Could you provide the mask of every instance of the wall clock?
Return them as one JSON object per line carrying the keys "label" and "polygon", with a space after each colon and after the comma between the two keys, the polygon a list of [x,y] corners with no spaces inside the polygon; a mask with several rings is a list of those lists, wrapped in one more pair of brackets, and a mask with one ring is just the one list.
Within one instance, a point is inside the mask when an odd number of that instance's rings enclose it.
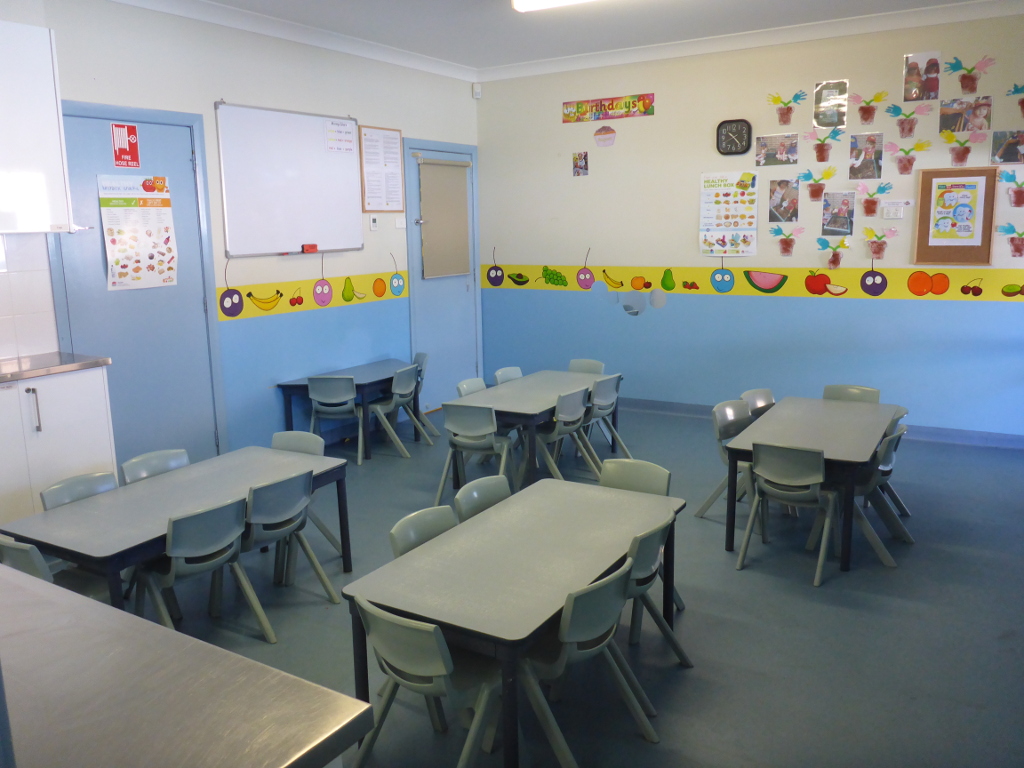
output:
{"label": "wall clock", "polygon": [[752,131],[750,122],[743,119],[723,120],[718,126],[716,132],[716,147],[719,153],[725,155],[743,154],[750,150],[752,139]]}

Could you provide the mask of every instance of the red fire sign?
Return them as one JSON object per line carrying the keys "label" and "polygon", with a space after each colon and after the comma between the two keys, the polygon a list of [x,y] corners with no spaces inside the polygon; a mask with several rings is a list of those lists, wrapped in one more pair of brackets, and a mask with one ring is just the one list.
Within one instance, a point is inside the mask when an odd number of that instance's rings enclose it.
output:
{"label": "red fire sign", "polygon": [[137,125],[111,123],[112,144],[115,167],[139,168],[140,162]]}

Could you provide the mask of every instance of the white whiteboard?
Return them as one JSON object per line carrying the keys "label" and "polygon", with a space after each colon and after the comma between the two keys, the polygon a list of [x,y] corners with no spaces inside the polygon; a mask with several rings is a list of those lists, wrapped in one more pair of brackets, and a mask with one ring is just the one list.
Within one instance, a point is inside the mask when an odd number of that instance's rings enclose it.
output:
{"label": "white whiteboard", "polygon": [[227,256],[232,257],[302,252],[303,245],[315,245],[318,251],[362,249],[363,243],[360,167],[357,124],[354,119],[314,115],[216,103]]}

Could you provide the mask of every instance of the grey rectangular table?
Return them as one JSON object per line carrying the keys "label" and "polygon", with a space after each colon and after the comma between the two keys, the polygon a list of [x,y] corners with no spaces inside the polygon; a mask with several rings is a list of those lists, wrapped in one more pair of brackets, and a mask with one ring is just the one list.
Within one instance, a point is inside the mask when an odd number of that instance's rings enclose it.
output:
{"label": "grey rectangular table", "polygon": [[[352,616],[356,696],[369,701],[367,652],[364,628],[353,599],[356,595],[395,613],[440,625],[448,635],[500,658],[502,666],[502,728],[505,766],[518,766],[518,657],[563,607],[568,594],[593,582],[624,558],[634,537],[673,517],[686,503],[681,499],[548,479],[544,479],[343,588]],[[672,578],[670,565],[666,563],[666,586]]]}
{"label": "grey rectangular table", "polygon": [[[319,376],[352,376],[355,380],[357,395],[362,406],[362,425],[364,437],[364,459],[371,459],[370,434],[370,415],[367,405],[379,396],[390,392],[391,383],[396,372],[413,364],[399,359],[387,359],[314,375]],[[293,430],[293,397],[308,398],[308,376],[281,383],[277,385],[284,395],[285,430]],[[419,396],[418,390],[414,398],[413,412],[420,415]],[[414,440],[418,442],[420,438],[419,432],[414,429]]]}
{"label": "grey rectangular table", "polygon": [[248,768],[318,768],[325,766],[373,728],[373,712],[368,704],[146,621],[0,565],[0,657],[18,768],[52,768],[73,765],[77,768],[106,768],[129,765],[193,768],[236,766]]}
{"label": "grey rectangular table", "polygon": [[201,510],[247,497],[249,488],[312,469],[314,489],[335,483],[337,488],[339,520],[344,572],[352,571],[346,487],[346,460],[258,447],[247,447],[18,520],[1,524],[0,531],[18,540],[36,545],[41,551],[106,574],[112,605],[123,608],[120,571],[164,553],[168,519],[172,516]]}
{"label": "grey rectangular table", "polygon": [[[588,373],[546,370],[527,375],[471,394],[450,402],[494,408],[499,425],[526,428],[527,434],[527,471],[524,483],[529,484],[535,481],[537,456],[536,445],[537,426],[553,419],[554,410],[559,396],[579,389],[592,387],[595,381],[606,375]],[[453,472],[453,483],[457,489],[462,481],[457,472]],[[611,419],[617,429],[617,407]],[[616,445],[612,442],[612,452],[616,452]]]}
{"label": "grey rectangular table", "polygon": [[870,461],[898,407],[894,405],[808,398],[787,397],[780,401],[737,436],[726,447],[729,459],[726,536],[725,550],[733,552],[736,503],[736,475],[738,461],[752,461],[752,448],[755,442],[821,450],[824,455],[827,473],[841,485],[843,501],[842,538],[840,569],[847,572],[850,568],[855,480],[857,470]]}

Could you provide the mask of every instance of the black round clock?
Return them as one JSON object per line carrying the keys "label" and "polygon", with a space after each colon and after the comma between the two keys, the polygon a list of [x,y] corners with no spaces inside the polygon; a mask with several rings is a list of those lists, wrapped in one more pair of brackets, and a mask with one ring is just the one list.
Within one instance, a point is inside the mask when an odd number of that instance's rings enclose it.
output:
{"label": "black round clock", "polygon": [[743,154],[750,150],[752,139],[752,131],[750,122],[743,119],[723,120],[718,126],[716,132],[716,148],[720,154],[727,155]]}

